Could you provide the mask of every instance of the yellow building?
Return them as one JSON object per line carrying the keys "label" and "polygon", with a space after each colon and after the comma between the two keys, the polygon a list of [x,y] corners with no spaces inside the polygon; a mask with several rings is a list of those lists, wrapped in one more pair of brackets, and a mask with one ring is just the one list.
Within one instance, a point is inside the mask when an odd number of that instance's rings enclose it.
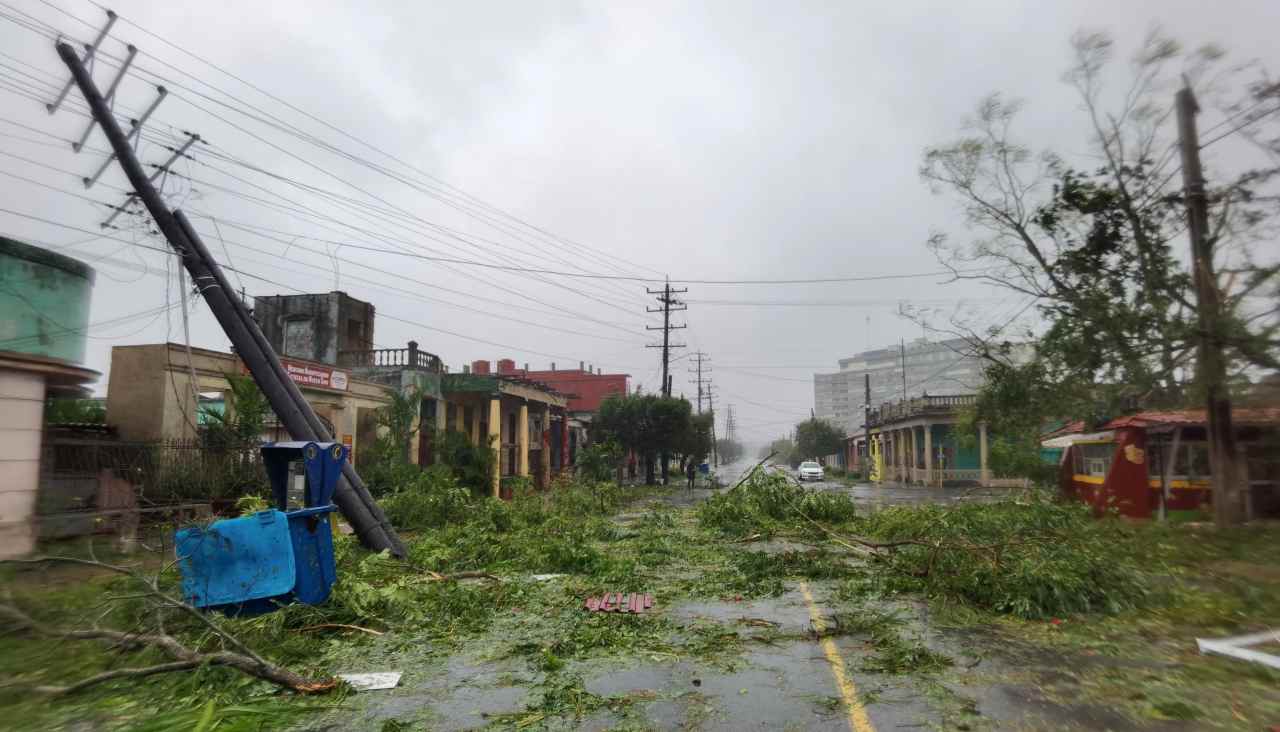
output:
{"label": "yellow building", "polygon": [[[214,409],[229,402],[223,397],[230,389],[227,374],[248,374],[244,363],[234,354],[193,347],[190,352],[180,343],[116,346],[112,351],[106,408],[107,422],[116,427],[121,439],[139,442],[197,438],[202,419],[201,404]],[[350,446],[357,467],[363,447],[371,445],[377,433],[375,411],[391,402],[389,386],[353,375],[353,371],[313,361],[285,358],[282,363],[320,419],[330,428],[335,440]],[[288,435],[272,420],[266,440],[288,439]]]}

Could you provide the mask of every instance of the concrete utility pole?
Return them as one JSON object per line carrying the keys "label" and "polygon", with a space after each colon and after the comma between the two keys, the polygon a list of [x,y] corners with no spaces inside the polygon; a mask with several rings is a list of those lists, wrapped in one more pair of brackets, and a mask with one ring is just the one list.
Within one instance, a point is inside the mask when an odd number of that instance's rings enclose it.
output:
{"label": "concrete utility pole", "polygon": [[712,416],[712,447],[713,467],[718,467],[718,442],[716,429],[715,408],[714,406],[715,396],[713,387],[709,379],[705,395],[709,412]]}
{"label": "concrete utility pole", "polygon": [[[58,53],[71,72],[74,84],[80,88],[94,119],[102,129],[137,196],[148,210],[162,234],[177,253],[240,357],[244,362],[276,414],[295,440],[327,440],[331,438],[292,380],[287,377],[281,364],[247,309],[235,296],[222,271],[182,212],[170,211],[148,177],[104,98],[73,48],[64,41],[56,45]],[[397,556],[407,556],[407,550],[351,465],[347,463],[336,488],[334,500],[366,546],[376,550],[387,549]]]}
{"label": "concrete utility pole", "polygon": [[649,313],[663,312],[663,323],[662,327],[652,326],[646,326],[646,330],[660,330],[664,333],[661,345],[651,344],[645,347],[662,349],[662,385],[661,389],[663,396],[671,397],[671,381],[669,377],[670,349],[675,348],[684,348],[685,344],[671,344],[670,339],[670,331],[684,329],[687,325],[672,325],[670,320],[671,312],[687,310],[687,305],[679,301],[674,295],[686,293],[688,288],[674,290],[667,281],[662,290],[645,289],[648,294],[656,295],[658,300],[661,304],[661,308],[646,308]]}
{"label": "concrete utility pole", "polygon": [[1220,338],[1221,304],[1213,260],[1213,243],[1209,238],[1207,200],[1199,153],[1200,147],[1195,117],[1200,109],[1189,85],[1176,92],[1175,101],[1186,203],[1194,284],[1196,289],[1199,330],[1197,375],[1206,397],[1209,451],[1215,524],[1221,528],[1243,523],[1247,516],[1246,496],[1242,489],[1238,450],[1232,423],[1231,404],[1226,384],[1226,363]]}
{"label": "concrete utility pole", "polygon": [[871,397],[870,376],[870,372],[864,373],[864,432],[869,426],[871,407],[870,401]]}

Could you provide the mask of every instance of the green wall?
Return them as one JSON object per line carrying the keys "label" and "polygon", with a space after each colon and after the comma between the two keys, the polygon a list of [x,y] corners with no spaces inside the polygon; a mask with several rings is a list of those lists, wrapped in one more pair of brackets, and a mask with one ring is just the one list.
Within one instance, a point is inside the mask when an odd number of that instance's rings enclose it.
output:
{"label": "green wall", "polygon": [[94,273],[92,269],[80,261],[0,236],[0,350],[43,356],[79,364],[83,362]]}

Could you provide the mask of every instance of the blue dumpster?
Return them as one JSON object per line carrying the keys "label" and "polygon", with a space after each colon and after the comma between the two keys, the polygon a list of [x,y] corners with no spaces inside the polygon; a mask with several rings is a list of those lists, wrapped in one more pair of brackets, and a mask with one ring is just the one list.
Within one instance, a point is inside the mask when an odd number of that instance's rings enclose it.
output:
{"label": "blue dumpster", "polygon": [[179,530],[175,536],[175,546],[182,578],[183,599],[197,607],[233,607],[249,602],[288,594],[296,584],[296,568],[288,521],[282,512],[270,510],[248,516],[217,521],[206,527],[190,527]]}
{"label": "blue dumpster", "polygon": [[175,537],[186,600],[195,606],[217,608],[240,615],[271,611],[279,604],[294,601],[316,605],[326,600],[337,577],[330,514],[337,509],[330,503],[348,451],[343,445],[330,442],[279,442],[264,445],[261,449],[276,508],[250,516],[216,521],[207,528],[195,527],[180,530]]}

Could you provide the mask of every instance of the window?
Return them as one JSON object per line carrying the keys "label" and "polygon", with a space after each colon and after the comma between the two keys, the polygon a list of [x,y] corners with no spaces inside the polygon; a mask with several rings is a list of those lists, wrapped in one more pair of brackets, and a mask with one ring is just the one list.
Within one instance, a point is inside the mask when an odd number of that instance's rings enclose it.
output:
{"label": "window", "polygon": [[1192,479],[1201,479],[1209,477],[1211,473],[1209,464],[1208,445],[1202,442],[1196,443],[1182,443],[1179,449],[1174,465],[1174,475],[1181,478]]}
{"label": "window", "polygon": [[284,355],[305,358],[314,358],[315,353],[314,332],[314,324],[310,318],[287,320],[284,325],[283,351]]}
{"label": "window", "polygon": [[1082,474],[1102,477],[1106,475],[1110,467],[1115,448],[1114,443],[1103,443],[1101,444],[1086,444],[1080,446],[1082,455],[1083,465]]}

